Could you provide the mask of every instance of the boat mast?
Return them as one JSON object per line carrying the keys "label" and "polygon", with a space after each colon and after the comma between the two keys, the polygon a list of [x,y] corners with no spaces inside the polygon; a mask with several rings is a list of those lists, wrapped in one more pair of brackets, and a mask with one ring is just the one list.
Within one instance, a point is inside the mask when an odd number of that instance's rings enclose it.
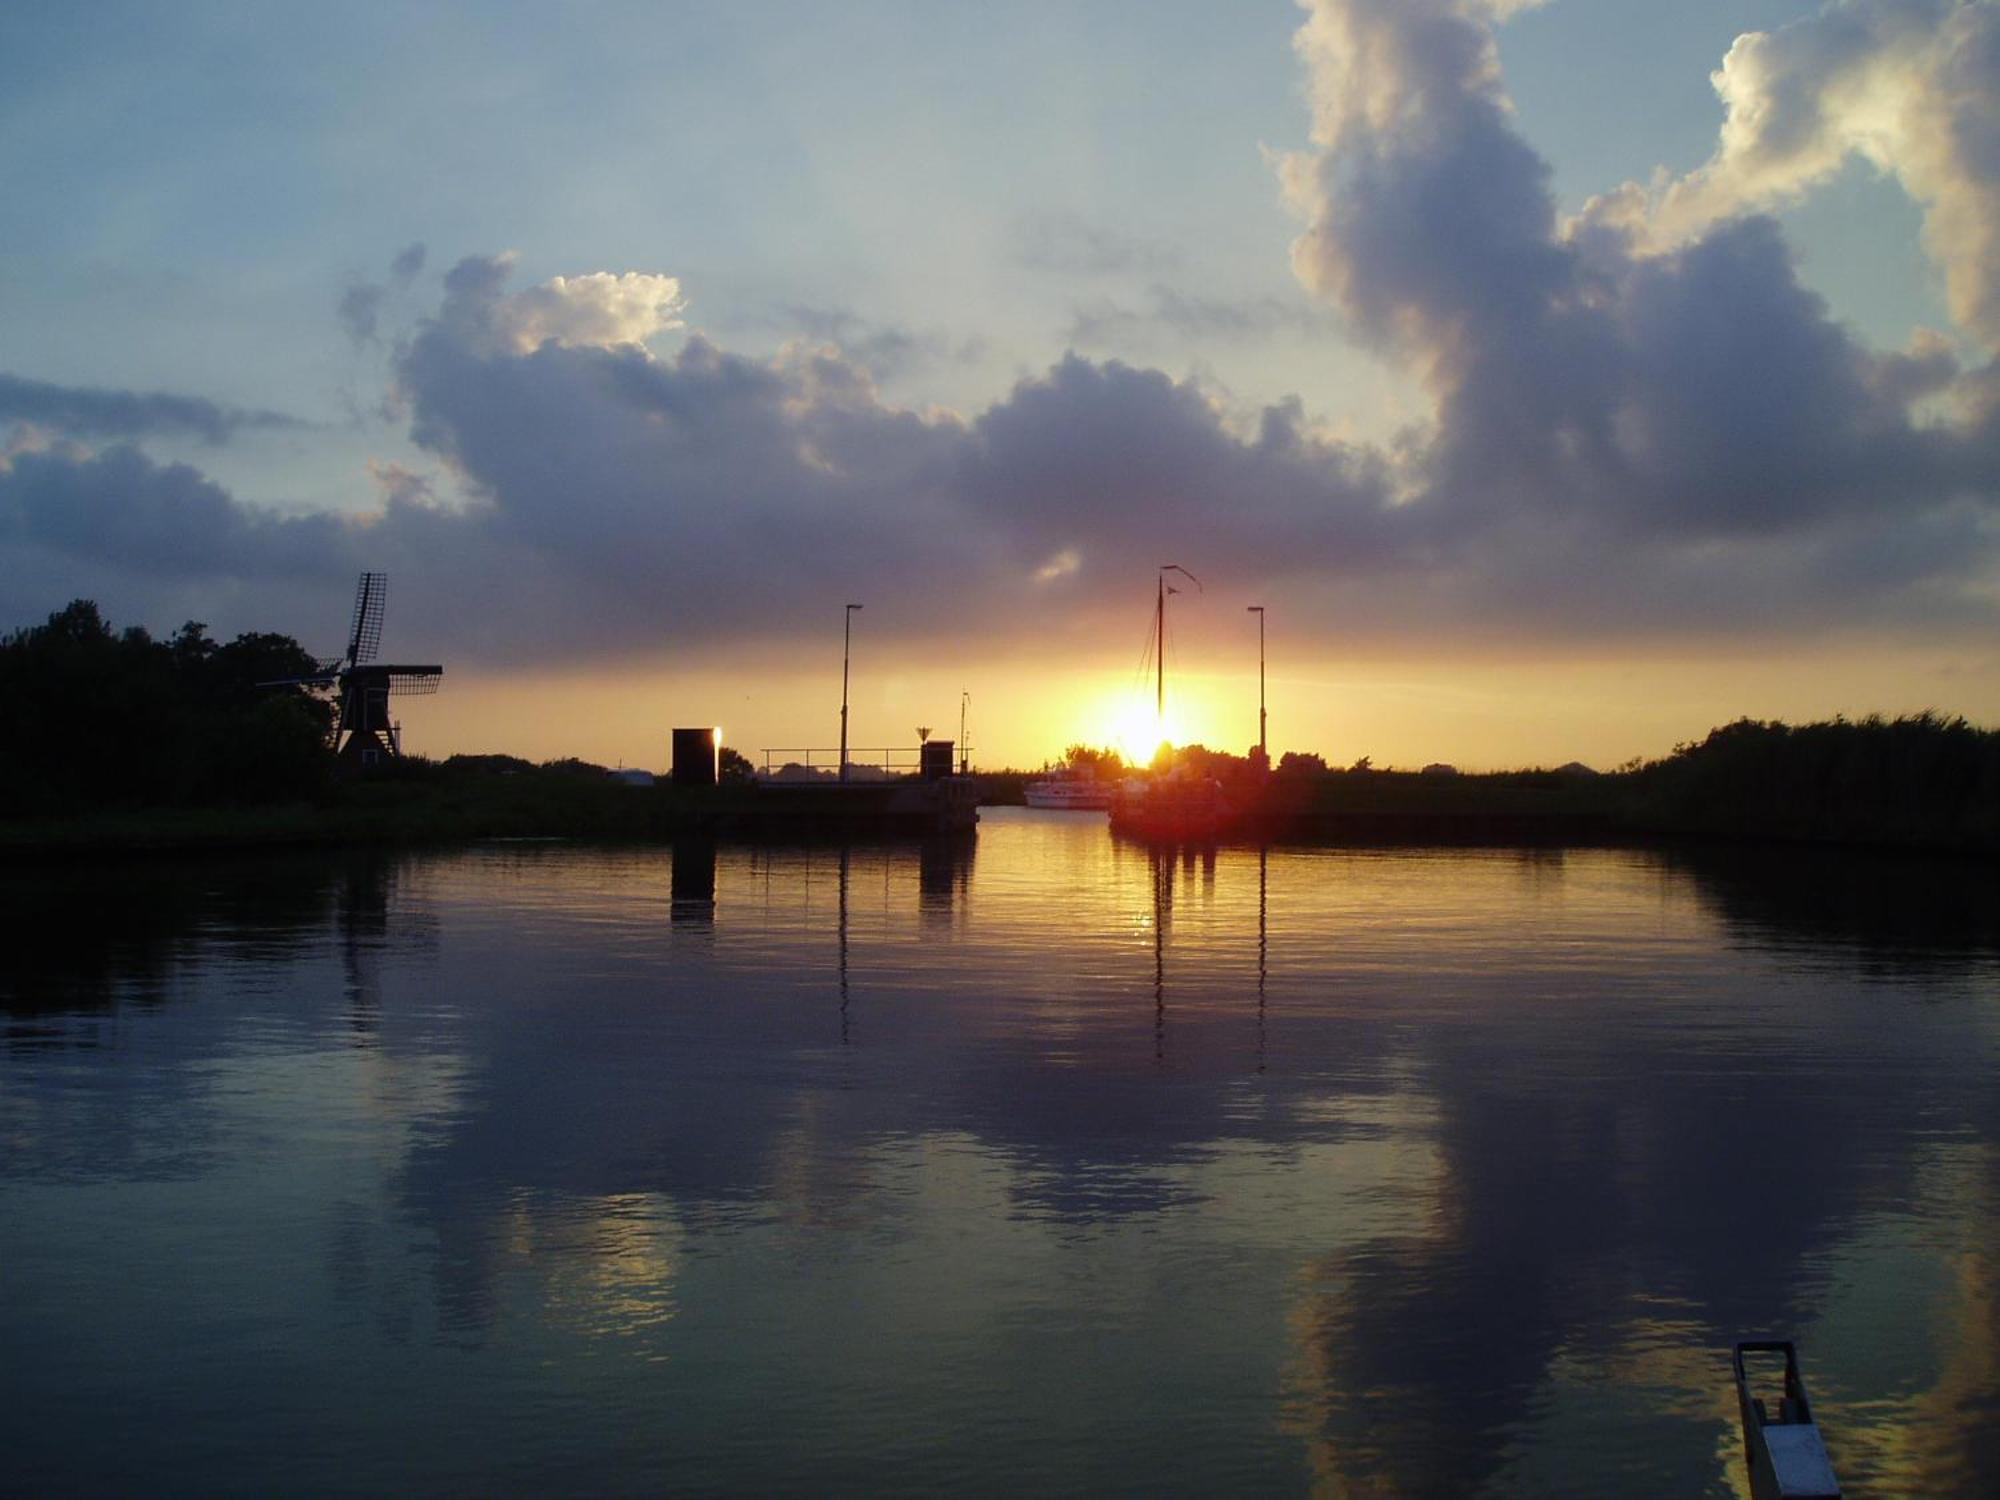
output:
{"label": "boat mast", "polygon": [[1198,592],[1202,590],[1201,582],[1192,572],[1177,564],[1161,565],[1158,571],[1158,589],[1156,605],[1156,639],[1155,648],[1156,670],[1156,722],[1164,740],[1164,641],[1165,600],[1169,593],[1178,592],[1167,587],[1164,580],[1168,571],[1178,572],[1195,585]]}

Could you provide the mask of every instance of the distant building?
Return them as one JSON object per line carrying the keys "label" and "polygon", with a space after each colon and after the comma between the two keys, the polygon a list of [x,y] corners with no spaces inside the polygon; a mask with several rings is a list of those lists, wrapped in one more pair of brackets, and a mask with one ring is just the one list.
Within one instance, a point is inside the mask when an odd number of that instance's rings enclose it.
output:
{"label": "distant building", "polygon": [[619,768],[607,772],[608,778],[626,785],[638,787],[651,787],[655,785],[656,779],[654,773],[636,768]]}

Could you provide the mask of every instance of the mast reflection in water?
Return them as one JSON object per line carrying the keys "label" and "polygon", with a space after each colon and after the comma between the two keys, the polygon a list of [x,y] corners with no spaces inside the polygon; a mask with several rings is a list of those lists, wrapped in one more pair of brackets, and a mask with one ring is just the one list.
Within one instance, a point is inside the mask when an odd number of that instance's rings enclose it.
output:
{"label": "mast reflection in water", "polygon": [[990,810],[974,844],[589,850],[511,844],[400,858],[321,856],[74,869],[6,882],[19,936],[0,975],[0,1389],[11,1483],[26,1493],[102,1489],[381,1491],[1003,1488],[1733,1494],[1740,1482],[1727,1349],[1739,1336],[1796,1335],[1836,1467],[1853,1492],[1999,1492],[2000,888],[1967,867],[1826,856],[1280,849],[1161,854],[1110,840],[1099,818]]}

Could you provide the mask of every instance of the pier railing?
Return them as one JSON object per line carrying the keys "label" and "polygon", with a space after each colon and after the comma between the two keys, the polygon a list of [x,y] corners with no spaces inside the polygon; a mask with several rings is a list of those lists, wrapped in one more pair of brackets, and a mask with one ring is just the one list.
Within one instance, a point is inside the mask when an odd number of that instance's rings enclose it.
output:
{"label": "pier railing", "polygon": [[[838,747],[761,748],[763,764],[757,773],[759,780],[822,780],[838,777],[840,754]],[[886,779],[920,774],[922,749],[921,745],[871,748],[849,747],[846,755],[850,779]],[[969,746],[953,750],[953,767],[955,771],[969,764]]]}

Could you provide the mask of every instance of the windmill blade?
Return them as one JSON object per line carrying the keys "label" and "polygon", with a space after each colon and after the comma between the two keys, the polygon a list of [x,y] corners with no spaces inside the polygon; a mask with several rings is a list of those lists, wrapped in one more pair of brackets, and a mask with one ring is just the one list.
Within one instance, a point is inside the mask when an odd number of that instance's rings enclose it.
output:
{"label": "windmill blade", "polygon": [[399,664],[379,668],[388,676],[389,692],[401,696],[430,695],[438,692],[443,669],[441,665],[405,665]]}
{"label": "windmill blade", "polygon": [[386,574],[377,572],[363,572],[359,579],[349,646],[345,659],[350,666],[372,661],[379,649],[382,630],[383,605],[386,593]]}
{"label": "windmill blade", "polygon": [[262,689],[295,686],[309,686],[318,687],[334,685],[338,679],[338,674],[326,671],[312,675],[292,677],[258,682],[252,685],[258,689]]}

